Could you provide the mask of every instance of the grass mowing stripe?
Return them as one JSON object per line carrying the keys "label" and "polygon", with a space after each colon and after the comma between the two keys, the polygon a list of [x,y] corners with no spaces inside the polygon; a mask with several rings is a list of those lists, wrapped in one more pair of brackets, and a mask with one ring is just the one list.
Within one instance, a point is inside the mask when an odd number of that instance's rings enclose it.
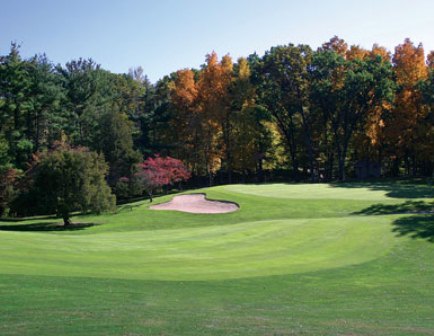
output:
{"label": "grass mowing stripe", "polygon": [[[122,206],[116,215],[74,216],[74,222],[102,224],[75,231],[55,231],[60,228],[50,223],[58,220],[37,218],[17,223],[0,222],[0,336],[21,335],[254,335],[434,335],[433,305],[434,301],[434,244],[427,241],[434,238],[432,232],[433,214],[417,214],[418,209],[429,209],[434,194],[432,186],[399,182],[381,185],[373,183],[331,185],[311,185],[297,188],[292,185],[246,186],[257,195],[240,192],[245,186],[238,186],[232,191],[226,186],[202,189],[210,198],[234,201],[242,205],[239,212],[216,216],[149,211],[147,201]],[[172,196],[165,196],[155,201],[167,201]],[[413,200],[424,200],[426,204],[414,204]],[[409,210],[412,214],[390,215]]]}
{"label": "grass mowing stripe", "polygon": [[399,243],[389,254],[364,264],[301,274],[216,281],[184,282],[150,281],[98,278],[0,275],[0,320],[0,334],[5,336],[42,334],[47,335],[118,335],[122,334],[139,335],[220,335],[224,334],[249,335],[343,335],[347,334],[368,335],[430,335],[434,329],[434,322],[432,318],[432,304],[434,300],[434,283],[433,246],[423,241],[399,239]]}
{"label": "grass mowing stripe", "polygon": [[[94,235],[65,235],[59,236],[28,233],[1,233],[5,237],[13,237],[4,240],[2,256],[0,263],[3,273],[46,275],[85,276],[142,279],[177,280],[203,280],[300,273],[361,263],[381,256],[393,246],[395,240],[390,228],[391,216],[363,217],[355,217],[300,220],[295,219],[252,222],[230,225],[187,229],[113,233],[101,233],[96,240]],[[19,244],[13,238],[21,235]]]}

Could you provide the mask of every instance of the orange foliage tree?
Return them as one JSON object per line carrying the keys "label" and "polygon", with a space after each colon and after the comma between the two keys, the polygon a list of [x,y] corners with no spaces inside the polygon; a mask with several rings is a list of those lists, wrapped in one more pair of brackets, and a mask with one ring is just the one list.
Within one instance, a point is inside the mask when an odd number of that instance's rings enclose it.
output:
{"label": "orange foliage tree", "polygon": [[395,163],[395,174],[399,164],[399,160],[404,160],[408,175],[410,172],[410,168],[413,167],[412,173],[416,175],[416,162],[424,160],[427,154],[427,147],[424,145],[426,140],[426,126],[423,122],[427,114],[427,108],[422,102],[422,95],[417,85],[428,77],[428,69],[425,63],[424,49],[421,43],[416,47],[410,39],[405,39],[404,43],[397,46],[392,60],[394,67],[394,71],[398,88],[393,110],[385,122],[385,129],[389,152]]}
{"label": "orange foliage tree", "polygon": [[171,101],[174,109],[172,117],[170,121],[171,130],[170,135],[175,145],[176,156],[184,160],[186,163],[195,174],[199,173],[200,157],[201,127],[201,123],[197,100],[198,96],[198,91],[194,76],[194,72],[188,68],[177,72],[175,80],[169,84]]}
{"label": "orange foliage tree", "polygon": [[206,64],[199,75],[198,85],[198,106],[201,117],[202,137],[201,141],[202,149],[202,155],[205,166],[205,170],[211,184],[215,173],[222,167],[222,159],[225,155],[228,144],[230,131],[229,126],[230,108],[229,89],[231,82],[233,66],[231,58],[227,55],[222,58],[221,62],[218,61],[217,53],[213,52],[206,56]]}

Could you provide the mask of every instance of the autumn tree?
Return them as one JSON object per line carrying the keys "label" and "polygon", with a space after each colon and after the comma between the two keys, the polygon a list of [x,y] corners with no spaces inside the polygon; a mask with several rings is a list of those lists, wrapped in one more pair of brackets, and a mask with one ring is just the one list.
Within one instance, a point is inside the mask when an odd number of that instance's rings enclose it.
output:
{"label": "autumn tree", "polygon": [[202,149],[202,154],[205,165],[205,171],[209,178],[209,184],[212,184],[214,174],[222,167],[222,158],[226,159],[223,165],[227,170],[227,158],[225,154],[228,147],[230,128],[229,124],[230,112],[229,87],[231,83],[232,70],[233,66],[231,58],[225,55],[219,63],[217,54],[214,52],[206,56],[206,64],[200,72],[197,85],[198,89],[198,106],[200,113],[202,132],[202,137],[201,141]]}
{"label": "autumn tree", "polygon": [[155,190],[164,186],[174,185],[176,183],[180,184],[181,182],[186,181],[192,176],[183,163],[180,160],[169,157],[162,157],[157,155],[155,158],[150,157],[143,162],[137,165],[137,171],[133,177],[133,183],[137,184],[143,190],[148,194],[151,203],[153,200],[153,194]]}
{"label": "autumn tree", "polygon": [[[385,120],[388,116],[393,106],[392,102],[386,100],[381,104],[373,105],[368,114],[365,122],[357,131],[355,136],[354,149],[357,154],[358,158],[370,162],[375,162],[381,165],[383,161],[386,147]],[[374,60],[376,59],[380,62],[384,63],[385,67],[391,68],[391,56],[387,49],[376,44],[374,44],[369,54],[364,57]]]}
{"label": "autumn tree", "polygon": [[428,71],[425,61],[424,49],[422,45],[415,46],[410,39],[406,39],[403,44],[398,45],[393,56],[394,71],[398,88],[393,110],[386,122],[386,128],[385,130],[389,145],[389,155],[395,158],[395,174],[399,166],[399,161],[404,160],[408,175],[412,166],[414,175],[416,171],[417,162],[423,161],[427,154],[424,144],[428,140],[425,135],[427,134],[426,125],[424,121],[428,112],[427,108],[422,103],[422,98],[421,93],[418,88],[418,83],[426,79],[428,75]]}
{"label": "autumn tree", "polygon": [[360,126],[365,124],[368,114],[375,107],[393,99],[393,82],[391,78],[391,68],[379,58],[360,60],[361,59],[347,60],[333,51],[319,51],[314,64],[315,71],[312,75],[315,79],[313,85],[314,89],[312,97],[322,114],[330,121],[333,139],[334,150],[338,160],[338,176],[341,181],[346,179],[346,161],[353,136],[355,132]]}
{"label": "autumn tree", "polygon": [[[361,61],[351,62],[347,71],[347,76],[344,88],[346,104],[342,127],[344,135],[347,132],[349,139],[343,136],[342,141],[342,154],[339,159],[340,175],[341,179],[345,179],[343,161],[346,157],[347,143],[351,142],[351,137],[352,127],[354,132],[360,131],[365,132],[366,124],[370,117],[375,114],[376,110],[387,109],[393,100],[395,91],[395,86],[392,77],[392,72],[391,65],[382,61],[383,60],[378,58]],[[349,123],[348,131],[345,131],[345,123]],[[338,158],[340,152],[338,147]]]}
{"label": "autumn tree", "polygon": [[[0,55],[0,167],[25,170],[34,153],[45,150],[60,140],[73,146],[86,146],[89,150],[103,153],[110,167],[108,180],[113,188],[119,181],[128,187],[136,164],[143,157],[159,153],[180,158],[198,179],[208,178],[210,185],[216,175],[223,181],[231,182],[234,176],[260,175],[263,170],[282,169],[282,173],[293,178],[345,178],[357,161],[374,161],[397,175],[405,168],[406,173],[429,175],[433,169],[432,81],[434,64],[433,51],[425,59],[422,45],[416,46],[408,39],[396,48],[393,58],[387,49],[376,44],[369,51],[358,45],[349,45],[336,35],[315,51],[304,45],[274,46],[261,57],[255,54],[239,59],[234,65],[229,55],[219,59],[215,53],[207,55],[205,64],[199,69],[185,69],[165,76],[153,84],[149,82],[141,67],[131,68],[128,74],[115,74],[103,69],[94,60],[79,58],[55,67],[44,54],[24,59],[20,54],[19,46],[13,43],[7,55]],[[396,86],[398,92],[394,101],[389,101]]]}
{"label": "autumn tree", "polygon": [[422,161],[421,166],[421,173],[426,176],[433,176],[434,172],[434,103],[434,52],[430,52],[428,59],[427,64],[429,68],[429,74],[428,78],[424,81],[420,83],[419,88],[421,90],[423,102],[427,109],[427,113],[424,119],[423,123],[426,131],[425,136],[425,141],[421,145],[425,147],[424,152],[426,153],[425,160]]}
{"label": "autumn tree", "polygon": [[251,72],[249,62],[246,58],[240,58],[235,65],[234,72],[234,77],[230,88],[231,112],[229,123],[230,130],[228,144],[226,148],[227,153],[226,157],[228,168],[228,182],[232,183],[232,170],[244,175],[247,173],[257,173],[260,180],[263,169],[263,163],[268,153],[271,146],[271,136],[266,124],[270,119],[268,112],[262,107],[257,104],[255,87],[251,79]]}
{"label": "autumn tree", "polygon": [[354,60],[359,59],[357,60],[362,60],[369,56],[370,54],[369,50],[367,50],[357,45],[353,45],[346,51],[345,56],[347,60]]}
{"label": "autumn tree", "polygon": [[371,59],[372,58],[381,57],[382,61],[385,62],[390,62],[391,60],[391,54],[386,48],[375,43],[372,47],[370,54]]}
{"label": "autumn tree", "polygon": [[201,157],[200,152],[202,132],[202,123],[201,116],[199,112],[198,101],[198,90],[193,71],[189,69],[184,69],[177,72],[175,80],[170,83],[170,96],[173,107],[173,112],[171,120],[169,121],[171,128],[177,131],[171,133],[172,140],[176,145],[175,149],[177,156],[181,158],[191,167],[193,172],[198,175]]}

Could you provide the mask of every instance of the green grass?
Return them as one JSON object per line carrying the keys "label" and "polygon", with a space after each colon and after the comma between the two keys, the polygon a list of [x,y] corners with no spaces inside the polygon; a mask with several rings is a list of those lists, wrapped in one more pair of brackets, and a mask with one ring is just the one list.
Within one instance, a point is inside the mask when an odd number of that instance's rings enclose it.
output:
{"label": "green grass", "polygon": [[[434,335],[434,218],[433,214],[434,188],[425,184],[401,181],[384,183],[296,185],[275,184],[263,185],[235,185],[201,189],[209,198],[231,200],[241,205],[240,211],[228,214],[201,215],[164,211],[150,211],[148,201],[121,206],[116,214],[97,216],[77,216],[72,219],[79,224],[70,230],[63,230],[53,218],[41,218],[15,222],[0,222],[0,335],[383,335]],[[172,196],[165,196],[154,200],[162,203]]]}

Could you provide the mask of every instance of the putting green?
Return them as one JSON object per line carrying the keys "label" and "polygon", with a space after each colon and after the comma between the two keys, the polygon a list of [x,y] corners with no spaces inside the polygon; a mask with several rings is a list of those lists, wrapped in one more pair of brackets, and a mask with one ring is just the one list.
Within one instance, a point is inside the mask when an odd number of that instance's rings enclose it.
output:
{"label": "putting green", "polygon": [[233,192],[269,197],[295,199],[333,199],[358,200],[381,201],[390,200],[389,191],[378,186],[376,188],[360,186],[356,188],[347,188],[339,187],[329,184],[290,184],[286,185],[278,184],[268,184],[260,186],[254,185],[229,185],[219,188]]}
{"label": "putting green", "polygon": [[1,232],[0,263],[1,272],[5,274],[19,274],[137,279],[160,280],[214,280],[301,273],[358,264],[380,257],[390,251],[396,241],[391,231],[391,216],[354,216],[343,218],[311,219],[292,219],[250,222],[231,225],[168,230],[117,232],[86,235],[59,235],[43,233]]}

